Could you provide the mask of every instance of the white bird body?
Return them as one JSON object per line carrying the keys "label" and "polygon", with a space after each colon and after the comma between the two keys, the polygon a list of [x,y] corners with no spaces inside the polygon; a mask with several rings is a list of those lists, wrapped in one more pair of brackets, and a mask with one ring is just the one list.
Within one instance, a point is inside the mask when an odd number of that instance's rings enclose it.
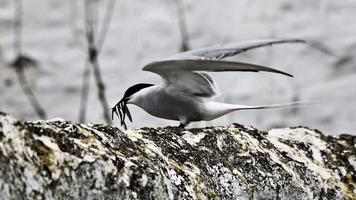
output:
{"label": "white bird body", "polygon": [[[156,117],[172,120],[180,121],[184,124],[189,121],[198,121],[202,118],[201,114],[205,111],[204,102],[200,99],[195,98],[190,96],[178,95],[171,94],[164,88],[158,85],[156,85],[141,90],[133,95],[134,96],[127,102],[136,105],[140,107],[148,113]],[[164,102],[170,102],[168,104]]]}
{"label": "white bird body", "polygon": [[131,121],[131,117],[126,104],[133,104],[139,106],[148,113],[156,117],[172,120],[180,121],[180,127],[184,127],[191,122],[198,121],[207,121],[212,120],[229,113],[237,110],[254,109],[261,109],[287,107],[301,105],[297,102],[272,105],[253,106],[239,105],[216,102],[212,101],[212,97],[218,96],[219,92],[214,81],[206,72],[235,71],[246,71],[253,72],[264,71],[282,74],[293,77],[292,75],[276,69],[254,64],[230,61],[224,61],[220,59],[238,54],[252,49],[275,44],[284,43],[300,43],[305,41],[299,40],[271,39],[265,40],[257,40],[249,42],[245,42],[234,45],[206,48],[188,51],[176,55],[168,59],[150,63],[143,68],[144,71],[149,71],[160,75],[163,80],[163,85],[142,84],[138,84],[131,87],[126,91],[121,101],[113,108],[113,112],[120,113],[121,123],[126,126],[124,121],[126,113]]}
{"label": "white bird body", "polygon": [[[153,116],[164,119],[180,121],[180,124],[186,126],[189,122],[202,121],[208,121],[213,120],[231,112],[239,110],[254,109],[260,109],[277,108],[295,106],[299,106],[298,102],[287,103],[283,104],[269,105],[252,106],[232,104],[218,102],[212,101],[208,101],[207,99],[181,95],[173,95],[166,91],[166,88],[156,85],[154,86],[145,88],[136,93],[128,100],[128,104],[133,104],[141,108]],[[169,104],[165,103],[169,101]]]}

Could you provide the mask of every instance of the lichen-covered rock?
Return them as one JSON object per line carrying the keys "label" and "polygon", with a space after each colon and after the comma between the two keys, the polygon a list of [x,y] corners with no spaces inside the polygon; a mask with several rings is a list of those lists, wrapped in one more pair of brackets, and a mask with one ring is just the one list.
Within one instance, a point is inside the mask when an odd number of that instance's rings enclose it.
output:
{"label": "lichen-covered rock", "polygon": [[62,120],[55,120],[31,122],[18,121],[7,115],[0,112],[0,199],[356,199],[356,172],[356,136],[342,135],[336,137],[326,136],[317,131],[302,127],[279,129],[264,132],[248,127],[236,124],[226,127],[214,127],[182,130],[173,127],[159,128],[146,128],[123,131],[114,127],[98,124],[78,124]]}

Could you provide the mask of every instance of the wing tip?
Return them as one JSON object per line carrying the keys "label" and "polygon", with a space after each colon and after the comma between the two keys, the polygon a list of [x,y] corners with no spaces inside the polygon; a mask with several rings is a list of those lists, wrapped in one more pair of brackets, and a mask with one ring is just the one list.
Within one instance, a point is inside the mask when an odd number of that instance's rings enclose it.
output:
{"label": "wing tip", "polygon": [[152,71],[156,69],[158,67],[160,66],[158,65],[163,65],[168,63],[172,61],[177,61],[175,60],[162,60],[160,61],[154,61],[147,64],[141,69],[144,71]]}
{"label": "wing tip", "polygon": [[291,74],[285,72],[281,73],[292,78],[293,78],[295,77]]}
{"label": "wing tip", "polygon": [[308,43],[308,41],[303,39],[295,39],[293,40],[297,43],[304,43],[304,44]]}
{"label": "wing tip", "polygon": [[295,77],[291,74],[283,71],[277,70],[272,70],[274,71],[270,71],[273,72],[278,73],[292,78]]}
{"label": "wing tip", "polygon": [[304,39],[294,38],[282,38],[278,41],[277,39],[276,43],[301,43],[305,44],[309,42],[308,41]]}
{"label": "wing tip", "polygon": [[[268,71],[266,72],[271,72],[280,74],[293,78],[295,77],[293,75],[286,72],[285,72],[278,70],[274,70],[272,71]],[[261,71],[263,70],[259,70],[256,72]]]}
{"label": "wing tip", "polygon": [[144,66],[143,66],[142,70],[145,71],[149,71],[150,69],[151,67],[152,69],[152,65],[153,66],[158,62],[155,61],[153,62],[151,62],[147,64]]}

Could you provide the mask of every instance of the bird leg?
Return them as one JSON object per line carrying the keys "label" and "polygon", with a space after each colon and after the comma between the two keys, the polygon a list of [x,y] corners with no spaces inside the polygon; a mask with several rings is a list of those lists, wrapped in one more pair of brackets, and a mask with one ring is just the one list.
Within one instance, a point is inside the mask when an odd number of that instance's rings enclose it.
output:
{"label": "bird leg", "polygon": [[190,122],[186,117],[179,117],[179,121],[180,121],[179,127],[180,129],[184,129]]}
{"label": "bird leg", "polygon": [[184,129],[186,125],[182,123],[180,123],[179,126],[180,129]]}

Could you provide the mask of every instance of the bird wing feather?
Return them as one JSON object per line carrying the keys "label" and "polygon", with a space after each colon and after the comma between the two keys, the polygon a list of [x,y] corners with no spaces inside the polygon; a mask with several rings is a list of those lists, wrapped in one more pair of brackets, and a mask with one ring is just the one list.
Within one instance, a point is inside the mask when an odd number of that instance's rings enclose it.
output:
{"label": "bird wing feather", "polygon": [[159,75],[163,78],[167,91],[173,94],[179,94],[192,95],[197,96],[203,98],[209,98],[218,95],[219,93],[216,85],[212,78],[207,74],[202,72],[205,71],[211,72],[230,71],[253,71],[251,72],[265,71],[283,74],[289,76],[293,76],[285,72],[264,66],[247,63],[228,61],[206,60],[165,60],[151,63],[145,66],[142,70],[149,71],[155,73]]}
{"label": "bird wing feather", "polygon": [[294,39],[262,39],[250,41],[237,43],[238,44],[205,48],[184,52],[167,59],[150,63],[143,68],[144,71],[149,71],[160,75],[164,80],[167,91],[173,94],[177,94],[192,95],[204,98],[209,98],[218,94],[218,89],[212,78],[207,74],[202,72],[240,71],[254,72],[263,71],[277,73],[292,77],[292,75],[282,71],[268,67],[260,65],[248,63],[232,61],[226,61],[220,60],[226,57],[230,57],[249,50],[261,47],[284,43],[304,43],[304,40]]}
{"label": "bird wing feather", "polygon": [[221,45],[210,47],[206,47],[192,50],[180,53],[168,58],[168,60],[185,59],[198,59],[219,60],[228,57],[234,56],[241,53],[254,49],[262,47],[271,46],[275,44],[292,43],[306,43],[306,40],[296,39],[259,39],[255,40],[250,40],[228,45]]}
{"label": "bird wing feather", "polygon": [[166,60],[153,62],[147,65],[143,69],[144,71],[148,71],[162,75],[166,74],[170,71],[191,71],[189,72],[198,71],[216,72],[227,71],[248,71],[252,72],[265,71],[269,72],[278,73],[292,77],[292,75],[282,71],[268,67],[260,65],[248,63],[234,61],[212,60],[197,60],[183,59],[181,60]]}
{"label": "bird wing feather", "polygon": [[219,94],[218,90],[215,84],[210,76],[204,73],[198,72],[193,72],[182,70],[180,71],[176,70],[166,73],[162,76],[164,80],[166,91],[174,95],[193,96],[201,98],[210,98]]}

